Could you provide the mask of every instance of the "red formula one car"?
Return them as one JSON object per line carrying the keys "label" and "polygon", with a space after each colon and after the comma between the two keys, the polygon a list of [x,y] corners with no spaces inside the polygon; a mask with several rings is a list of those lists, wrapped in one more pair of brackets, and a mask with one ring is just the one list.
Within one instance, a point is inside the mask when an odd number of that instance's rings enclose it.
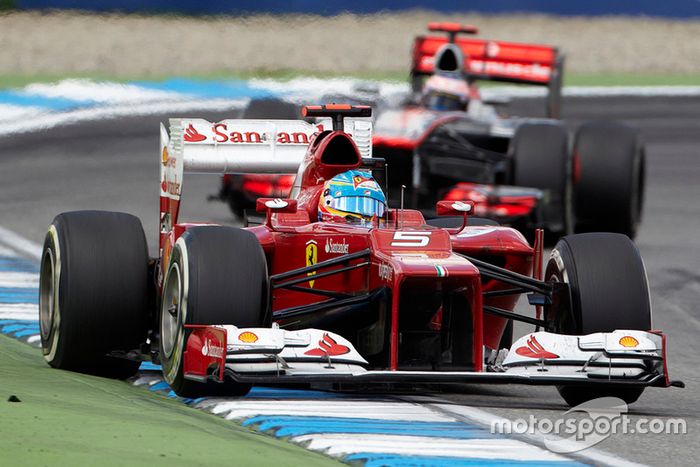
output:
{"label": "red formula one car", "polygon": [[[463,225],[452,230],[430,226],[419,211],[387,207],[373,173],[382,171],[383,161],[361,156],[371,137],[370,107],[334,106],[306,107],[304,116],[319,118],[315,123],[289,120],[228,120],[213,124],[201,119],[171,119],[168,131],[161,127],[160,245],[158,259],[149,259],[140,220],[128,214],[90,211],[64,213],[55,218],[46,237],[41,266],[40,293],[41,338],[45,359],[53,367],[116,377],[134,375],[143,357],[161,364],[165,379],[180,396],[246,393],[252,384],[319,383],[431,383],[450,382],[555,384],[570,405],[601,395],[615,395],[633,403],[647,386],[673,386],[665,365],[665,334],[652,330],[648,287],[642,260],[629,238],[618,234],[581,234],[561,239],[543,271],[541,230],[533,247],[512,227],[474,225],[471,202],[438,202],[438,214],[463,217]],[[244,229],[178,220],[184,173],[263,173],[296,169],[297,175],[289,199],[258,199],[256,208],[267,217],[263,225]],[[513,319],[531,324],[534,330],[512,344],[506,331]],[[516,313],[513,308],[522,293],[535,308],[534,316]]]}

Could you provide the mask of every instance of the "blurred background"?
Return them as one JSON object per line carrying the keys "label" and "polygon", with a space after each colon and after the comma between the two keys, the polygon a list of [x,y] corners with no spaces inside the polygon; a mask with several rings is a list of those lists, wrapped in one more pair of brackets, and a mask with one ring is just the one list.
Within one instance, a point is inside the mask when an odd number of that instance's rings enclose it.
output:
{"label": "blurred background", "polygon": [[700,83],[700,3],[695,0],[670,0],[663,2],[647,0],[587,1],[517,0],[455,2],[444,0],[365,0],[353,2],[305,0],[290,1],[268,0],[255,1],[135,0],[0,0],[0,86],[8,87],[69,77],[128,80],[160,80],[174,76],[218,78],[262,76],[277,78],[312,74],[322,76],[354,76],[373,79],[405,80],[413,36],[424,31],[427,21],[447,20],[479,25],[481,37],[557,45],[567,56],[565,84],[574,85],[687,85]]}

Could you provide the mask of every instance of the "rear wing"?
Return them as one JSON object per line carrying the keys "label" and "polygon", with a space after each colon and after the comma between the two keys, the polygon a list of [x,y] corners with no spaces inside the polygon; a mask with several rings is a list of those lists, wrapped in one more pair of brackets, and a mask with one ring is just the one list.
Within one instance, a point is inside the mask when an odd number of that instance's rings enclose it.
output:
{"label": "rear wing", "polygon": [[230,174],[235,173],[296,173],[314,136],[323,131],[340,127],[353,138],[363,158],[372,158],[372,123],[367,108],[348,107],[343,109],[310,108],[309,117],[319,116],[313,124],[303,120],[269,120],[231,119],[213,123],[203,119],[191,118],[177,118],[169,120],[169,129],[160,124],[160,218],[161,248],[164,244],[164,238],[177,223],[184,173]]}
{"label": "rear wing", "polygon": [[558,118],[560,114],[564,58],[555,47],[551,46],[457,37],[453,31],[450,38],[435,36],[417,36],[414,42],[412,55],[411,81],[414,92],[419,92],[422,87],[423,77],[433,74],[435,53],[444,45],[452,42],[462,51],[464,58],[464,72],[471,80],[487,80],[523,84],[539,85],[548,87],[547,113],[550,118]]}

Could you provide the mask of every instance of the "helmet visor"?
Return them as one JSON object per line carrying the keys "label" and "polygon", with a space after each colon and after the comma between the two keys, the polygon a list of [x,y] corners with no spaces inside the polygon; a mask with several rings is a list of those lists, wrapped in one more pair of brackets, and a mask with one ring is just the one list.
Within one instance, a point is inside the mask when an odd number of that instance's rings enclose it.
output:
{"label": "helmet visor", "polygon": [[427,94],[424,101],[424,105],[431,109],[436,110],[448,111],[455,110],[465,110],[466,104],[459,96],[437,92],[432,92]]}
{"label": "helmet visor", "polygon": [[370,197],[339,197],[331,199],[331,207],[336,210],[348,213],[356,214],[367,218],[371,218],[375,216],[382,217],[385,211],[385,206],[382,202]]}

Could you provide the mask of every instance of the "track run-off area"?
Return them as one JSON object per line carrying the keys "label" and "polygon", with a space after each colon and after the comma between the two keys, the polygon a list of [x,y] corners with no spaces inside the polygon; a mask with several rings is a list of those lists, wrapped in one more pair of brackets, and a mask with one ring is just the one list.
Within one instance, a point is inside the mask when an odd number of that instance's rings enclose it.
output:
{"label": "track run-off area", "polygon": [[[455,385],[412,393],[341,393],[283,388],[255,388],[247,398],[182,401],[245,427],[275,436],[346,461],[370,465],[570,465],[575,463],[601,465],[657,464],[693,465],[700,452],[700,397],[696,389],[700,379],[697,374],[700,286],[700,204],[700,91],[665,88],[652,92],[567,90],[563,116],[573,129],[580,122],[596,118],[620,119],[640,129],[647,146],[647,180],[644,218],[636,243],[644,257],[651,286],[654,326],[667,332],[670,378],[684,380],[687,389],[650,389],[628,410],[630,418],[686,419],[687,434],[614,434],[594,447],[568,456],[545,450],[541,435],[509,436],[490,434],[489,425],[498,419],[559,418],[568,410],[553,387]],[[265,97],[290,88],[298,95],[327,92],[314,85],[237,84],[204,90],[179,81],[178,87],[140,86],[140,96],[127,86],[95,87],[77,94],[78,84],[69,81],[60,88],[35,88],[0,95],[0,104],[7,112],[0,116],[0,320],[0,332],[37,347],[38,258],[46,227],[59,212],[82,209],[101,209],[128,212],[141,217],[153,256],[158,226],[158,122],[171,117],[236,118],[249,97]],[[206,200],[218,188],[217,176],[192,175],[185,181],[182,219],[232,224],[234,220],[225,204]],[[157,373],[146,366],[132,384],[165,394],[170,391]],[[540,100],[520,97],[512,103],[512,114],[537,114],[543,106]]]}

